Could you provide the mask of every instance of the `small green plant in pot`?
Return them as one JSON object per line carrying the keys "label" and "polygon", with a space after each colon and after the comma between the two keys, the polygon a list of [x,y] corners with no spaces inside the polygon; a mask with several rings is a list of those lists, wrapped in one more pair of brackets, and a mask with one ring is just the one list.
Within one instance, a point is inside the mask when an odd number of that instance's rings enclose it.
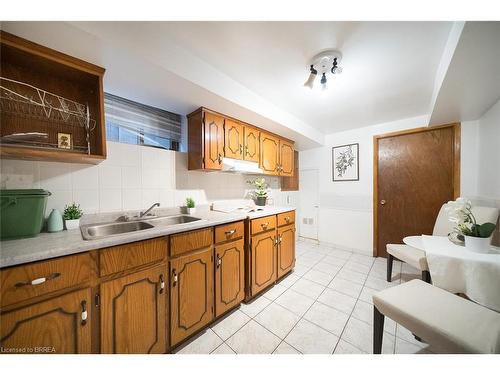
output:
{"label": "small green plant in pot", "polygon": [[268,185],[265,180],[264,178],[260,177],[261,178],[257,178],[252,181],[247,181],[247,182],[255,187],[255,189],[251,194],[252,198],[253,198],[256,205],[261,206],[265,206],[268,195]]}
{"label": "small green plant in pot", "polygon": [[187,200],[186,201],[187,213],[190,215],[194,214],[196,210],[195,207],[195,202],[193,198],[189,197],[185,199]]}
{"label": "small green plant in pot", "polygon": [[78,229],[80,225],[80,219],[83,215],[83,211],[80,207],[80,205],[73,202],[72,204],[68,205],[66,205],[64,210],[63,217],[65,221],[66,228],[67,230]]}

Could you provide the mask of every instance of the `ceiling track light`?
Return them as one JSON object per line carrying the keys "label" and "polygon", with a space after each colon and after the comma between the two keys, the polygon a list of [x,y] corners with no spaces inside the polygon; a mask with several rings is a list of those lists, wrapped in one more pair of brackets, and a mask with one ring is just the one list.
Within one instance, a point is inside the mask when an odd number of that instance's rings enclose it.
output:
{"label": "ceiling track light", "polygon": [[342,67],[338,66],[342,59],[342,54],[336,50],[330,49],[322,52],[314,56],[311,61],[310,68],[310,73],[308,78],[304,84],[305,87],[312,89],[314,85],[314,82],[319,72],[321,75],[321,80],[320,82],[324,91],[327,87],[327,80],[326,73],[339,74],[342,72]]}

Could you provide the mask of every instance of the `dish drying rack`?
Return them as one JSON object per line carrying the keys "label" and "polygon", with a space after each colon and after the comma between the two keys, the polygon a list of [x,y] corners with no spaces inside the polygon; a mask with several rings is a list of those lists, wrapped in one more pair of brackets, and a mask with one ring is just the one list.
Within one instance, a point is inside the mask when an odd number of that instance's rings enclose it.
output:
{"label": "dish drying rack", "polygon": [[[27,83],[0,76],[0,112],[15,115],[13,116],[45,121],[54,124],[61,124],[83,128],[85,129],[86,141],[86,146],[82,146],[74,145],[72,150],[65,151],[77,151],[84,152],[90,155],[90,134],[95,128],[96,124],[96,120],[91,118],[88,106],[52,93]],[[43,140],[27,140],[20,137],[20,141],[15,141],[15,135],[10,134],[8,138],[2,139],[2,144],[7,144],[19,146],[46,148],[58,148],[57,144],[41,141]],[[26,135],[26,133],[20,135]]]}

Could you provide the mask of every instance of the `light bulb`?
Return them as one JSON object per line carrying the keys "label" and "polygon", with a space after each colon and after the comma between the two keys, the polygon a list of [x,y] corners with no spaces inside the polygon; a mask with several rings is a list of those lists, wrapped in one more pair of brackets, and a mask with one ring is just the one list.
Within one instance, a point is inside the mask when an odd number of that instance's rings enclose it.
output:
{"label": "light bulb", "polygon": [[322,76],[321,80],[322,90],[326,90],[327,88],[327,79],[325,73],[323,73]]}
{"label": "light bulb", "polygon": [[312,89],[314,84],[314,81],[316,77],[316,74],[312,72],[311,72],[308,78],[304,84],[304,86],[309,88]]}

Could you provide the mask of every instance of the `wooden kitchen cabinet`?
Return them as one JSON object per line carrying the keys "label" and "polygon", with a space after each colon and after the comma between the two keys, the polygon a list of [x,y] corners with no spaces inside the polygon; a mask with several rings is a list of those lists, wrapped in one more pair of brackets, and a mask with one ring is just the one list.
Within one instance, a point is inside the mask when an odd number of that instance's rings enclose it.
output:
{"label": "wooden kitchen cabinet", "polygon": [[261,234],[256,235],[251,238],[251,284],[250,286],[252,295],[255,295],[276,281],[277,277],[276,256],[277,239],[276,238],[276,230],[272,230]]}
{"label": "wooden kitchen cabinet", "polygon": [[225,153],[225,157],[236,159],[243,159],[244,155],[244,126],[236,121],[228,119],[225,119],[224,129],[225,139],[225,144],[224,149]]}
{"label": "wooden kitchen cabinet", "polygon": [[138,272],[101,284],[101,353],[165,353],[167,349],[167,331],[166,324],[168,320],[167,309],[167,286],[166,273],[167,269],[164,264],[153,268]]}
{"label": "wooden kitchen cabinet", "polygon": [[249,126],[245,126],[244,131],[244,160],[259,163],[260,157],[260,131],[257,129]]}
{"label": "wooden kitchen cabinet", "polygon": [[220,245],[215,247],[215,310],[216,318],[239,304],[244,299],[244,239],[239,240]]}
{"label": "wooden kitchen cabinet", "polygon": [[211,169],[216,170],[222,168],[222,159],[224,156],[224,118],[211,113],[205,113],[204,118],[204,159],[205,169]]}
{"label": "wooden kitchen cabinet", "polygon": [[279,158],[280,148],[279,146],[280,140],[276,137],[268,133],[261,132],[260,137],[260,167],[264,172],[266,174],[277,175],[279,172],[278,168],[279,164]]}
{"label": "wooden kitchen cabinet", "polygon": [[214,279],[213,248],[209,247],[195,253],[170,260],[170,306],[171,312],[170,319],[171,345],[174,346],[209,323],[214,318],[214,296],[213,285]]}
{"label": "wooden kitchen cabinet", "polygon": [[295,262],[295,228],[294,224],[293,224],[278,228],[277,232],[278,238],[277,261],[277,277],[280,278],[292,270],[294,266]]}
{"label": "wooden kitchen cabinet", "polygon": [[21,351],[21,353],[49,353],[64,354],[91,353],[91,311],[90,307],[91,301],[91,292],[88,288],[73,292],[41,302],[32,304],[0,315],[1,326],[0,339],[0,344],[3,353]]}
{"label": "wooden kitchen cabinet", "polygon": [[293,144],[280,138],[279,151],[279,175],[281,176],[290,177],[294,175],[294,151]]}

